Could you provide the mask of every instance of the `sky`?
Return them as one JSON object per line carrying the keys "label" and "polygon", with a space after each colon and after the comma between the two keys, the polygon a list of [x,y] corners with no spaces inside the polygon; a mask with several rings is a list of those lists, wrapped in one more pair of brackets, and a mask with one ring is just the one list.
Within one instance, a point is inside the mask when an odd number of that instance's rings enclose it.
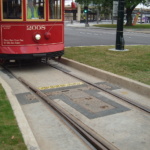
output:
{"label": "sky", "polygon": [[150,5],[149,7],[142,5],[144,4],[140,4],[135,8],[139,8],[150,9]]}
{"label": "sky", "polygon": [[[71,5],[72,0],[66,0],[65,1],[65,5]],[[73,0],[74,1],[76,0]]]}
{"label": "sky", "polygon": [[[141,4],[140,4],[136,7],[139,8],[143,8],[150,9],[150,6],[148,7]],[[71,2],[76,0],[65,0],[65,5],[71,5]]]}

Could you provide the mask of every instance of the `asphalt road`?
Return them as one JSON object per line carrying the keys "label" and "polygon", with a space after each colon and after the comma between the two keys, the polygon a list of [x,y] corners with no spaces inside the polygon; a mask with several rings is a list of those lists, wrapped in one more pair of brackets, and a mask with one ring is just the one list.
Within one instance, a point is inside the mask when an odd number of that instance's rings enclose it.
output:
{"label": "asphalt road", "polygon": [[[92,27],[87,28],[79,27],[72,27],[66,26],[65,29],[65,45],[66,47],[81,46],[86,46],[103,45],[115,45],[116,39],[116,29],[104,29]],[[139,31],[137,30],[124,30],[124,35],[125,45],[150,45],[150,34],[144,33],[139,33]]]}

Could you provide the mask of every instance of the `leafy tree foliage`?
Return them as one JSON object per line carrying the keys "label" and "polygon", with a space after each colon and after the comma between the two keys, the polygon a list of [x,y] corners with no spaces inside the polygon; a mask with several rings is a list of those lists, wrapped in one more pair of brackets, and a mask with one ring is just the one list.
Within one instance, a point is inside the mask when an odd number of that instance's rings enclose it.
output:
{"label": "leafy tree foliage", "polygon": [[76,0],[77,3],[82,4],[86,6],[88,6],[91,2],[92,4],[92,0]]}
{"label": "leafy tree foliage", "polygon": [[[127,15],[126,17],[127,21],[126,25],[131,26],[132,24],[132,13],[136,6],[141,3],[145,4],[147,1],[148,0],[125,0],[126,13]],[[91,3],[95,4],[99,6],[101,5],[104,9],[105,11],[106,9],[104,8],[108,7],[106,8],[110,8],[110,10],[112,10],[113,0],[76,0],[76,2],[79,2],[77,3],[85,5],[87,6]]]}

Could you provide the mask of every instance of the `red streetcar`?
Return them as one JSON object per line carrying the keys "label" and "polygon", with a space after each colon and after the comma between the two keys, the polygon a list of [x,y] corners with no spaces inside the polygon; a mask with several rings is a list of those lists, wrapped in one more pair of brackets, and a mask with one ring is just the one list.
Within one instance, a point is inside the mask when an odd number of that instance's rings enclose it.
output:
{"label": "red streetcar", "polygon": [[61,57],[64,53],[64,0],[0,0],[0,60],[6,60],[31,59],[38,58],[40,59],[44,57],[48,58]]}

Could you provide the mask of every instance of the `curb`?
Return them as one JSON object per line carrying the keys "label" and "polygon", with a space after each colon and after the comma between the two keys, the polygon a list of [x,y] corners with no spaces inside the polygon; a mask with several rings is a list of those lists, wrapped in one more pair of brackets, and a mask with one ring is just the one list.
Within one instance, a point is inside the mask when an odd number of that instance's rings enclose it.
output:
{"label": "curb", "polygon": [[8,84],[0,77],[0,82],[5,90],[7,96],[9,100],[15,116],[20,130],[22,134],[24,141],[28,149],[29,150],[40,150],[40,149],[35,138],[29,125],[26,119],[26,117],[25,117],[21,107],[17,99],[13,93],[13,92]]}
{"label": "curb", "polygon": [[69,66],[74,68],[83,72],[91,75],[98,78],[105,80],[107,82],[109,82],[117,85],[127,89],[144,96],[149,98],[150,96],[150,86],[145,84],[128,78],[114,74],[109,72],[92,67],[75,61],[73,60],[72,60],[62,57],[63,58],[59,61],[62,63]]}

